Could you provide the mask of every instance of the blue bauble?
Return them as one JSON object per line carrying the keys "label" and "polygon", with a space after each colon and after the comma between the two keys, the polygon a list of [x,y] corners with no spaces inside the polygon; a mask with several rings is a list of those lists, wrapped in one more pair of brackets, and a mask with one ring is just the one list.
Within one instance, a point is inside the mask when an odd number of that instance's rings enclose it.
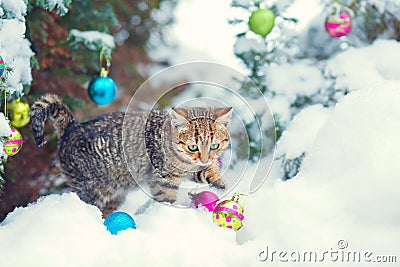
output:
{"label": "blue bauble", "polygon": [[115,83],[113,79],[109,77],[98,76],[93,79],[90,83],[88,89],[88,93],[93,102],[94,102],[99,105],[102,105],[107,104],[113,101],[115,97],[117,88]]}
{"label": "blue bauble", "polygon": [[127,213],[118,211],[111,214],[105,219],[104,224],[106,227],[108,231],[115,235],[120,231],[125,230],[129,228],[136,229],[136,224],[133,218],[128,214]]}

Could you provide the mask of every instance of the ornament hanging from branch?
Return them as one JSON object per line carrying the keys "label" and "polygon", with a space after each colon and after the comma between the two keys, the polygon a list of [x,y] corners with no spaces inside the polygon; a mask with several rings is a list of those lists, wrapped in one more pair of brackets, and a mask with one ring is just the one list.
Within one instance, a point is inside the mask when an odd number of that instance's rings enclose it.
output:
{"label": "ornament hanging from branch", "polygon": [[28,104],[19,99],[17,99],[8,103],[8,105],[7,109],[9,114],[10,120],[11,125],[18,128],[23,127],[29,123],[29,114],[30,108]]}
{"label": "ornament hanging from branch", "polygon": [[2,57],[0,55],[0,77],[2,77],[4,73],[6,68],[5,67],[5,63]]}
{"label": "ornament hanging from branch", "polygon": [[263,37],[267,36],[272,30],[274,26],[275,16],[275,14],[269,9],[265,8],[263,3],[261,3],[258,10],[254,11],[251,15],[248,22],[250,30],[259,35]]}
{"label": "ornament hanging from branch", "polygon": [[23,142],[23,138],[19,131],[16,128],[12,127],[11,129],[11,133],[6,139],[3,144],[3,146],[5,153],[9,156],[13,156],[19,152],[22,147]]}
{"label": "ornament hanging from branch", "polygon": [[92,101],[99,105],[103,105],[111,103],[115,97],[117,88],[115,83],[113,79],[107,76],[109,72],[111,65],[110,60],[110,56],[106,52],[106,47],[103,47],[100,52],[100,71],[98,76],[91,80],[88,87],[88,94]]}
{"label": "ornament hanging from branch", "polygon": [[[13,156],[15,155],[19,152],[22,147],[23,143],[23,138],[19,131],[15,128],[11,126],[11,131],[8,136],[4,139],[3,144],[3,149],[7,156]],[[4,96],[4,115],[6,119],[7,123],[9,123],[9,120],[7,116],[7,109],[8,111],[7,104],[7,93],[5,84],[1,81],[1,86],[3,90]]]}
{"label": "ornament hanging from branch", "polygon": [[345,36],[350,32],[352,27],[351,12],[348,8],[344,6],[339,4],[338,2],[334,2],[331,6],[331,8],[328,15],[325,20],[325,24],[324,24],[326,32],[332,37],[337,38],[344,36]]}

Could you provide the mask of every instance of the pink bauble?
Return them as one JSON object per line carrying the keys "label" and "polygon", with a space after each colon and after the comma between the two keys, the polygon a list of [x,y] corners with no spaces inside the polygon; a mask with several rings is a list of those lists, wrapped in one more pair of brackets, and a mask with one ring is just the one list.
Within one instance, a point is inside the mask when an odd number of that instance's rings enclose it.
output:
{"label": "pink bauble", "polygon": [[325,21],[325,28],[327,33],[332,37],[336,38],[341,37],[346,35],[351,31],[352,23],[350,13],[343,9],[337,12],[333,12],[328,15]]}
{"label": "pink bauble", "polygon": [[217,165],[220,169],[222,166],[222,159],[219,157],[217,157],[216,162]]}
{"label": "pink bauble", "polygon": [[218,196],[214,193],[209,191],[204,191],[195,194],[189,193],[189,197],[190,197],[192,201],[192,205],[197,208],[200,206],[201,206],[205,207],[208,211],[212,212],[213,211],[216,204],[219,200]]}

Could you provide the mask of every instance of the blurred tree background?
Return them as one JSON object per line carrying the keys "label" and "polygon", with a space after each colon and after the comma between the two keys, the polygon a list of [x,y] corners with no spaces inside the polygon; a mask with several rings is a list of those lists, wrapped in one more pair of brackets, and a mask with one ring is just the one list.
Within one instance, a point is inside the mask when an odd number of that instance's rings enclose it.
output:
{"label": "blurred tree background", "polygon": [[[46,93],[54,93],[61,97],[70,108],[78,120],[86,120],[99,114],[111,111],[125,110],[133,93],[146,78],[144,66],[154,63],[147,53],[149,46],[156,45],[163,41],[162,29],[172,22],[172,14],[165,14],[161,16],[157,13],[162,5],[167,5],[172,9],[175,4],[175,0],[151,0],[147,1],[133,0],[129,1],[121,0],[82,0],[78,1],[62,0],[50,7],[49,1],[29,0],[26,21],[26,36],[31,43],[31,48],[35,54],[31,61],[33,81],[30,87],[25,87],[22,100],[31,105],[35,100]],[[54,192],[61,192],[65,187],[64,181],[53,164],[57,148],[57,141],[53,129],[49,126],[45,132],[47,144],[39,150],[34,143],[32,134],[28,126],[19,129],[24,138],[23,149],[15,156],[8,158],[3,175],[5,182],[0,192],[0,221],[14,208],[36,200],[39,196]],[[104,43],[101,39],[91,40],[74,35],[73,32],[91,32],[93,36],[113,36],[115,47],[110,47],[111,65],[109,76],[113,78],[118,88],[116,99],[108,106],[98,106],[89,99],[87,92],[88,82],[99,73],[99,52]]]}
{"label": "blurred tree background", "polygon": [[[15,17],[26,26],[26,36],[35,55],[31,57],[32,83],[24,86],[22,94],[10,95],[11,100],[22,96],[22,100],[30,104],[46,93],[54,93],[60,96],[73,112],[77,119],[83,121],[109,111],[124,111],[133,93],[148,76],[146,67],[154,64],[168,66],[168,62],[155,62],[149,55],[150,48],[156,48],[165,43],[163,34],[167,26],[173,22],[173,10],[179,0],[58,0],[54,1],[36,0],[0,0],[1,20]],[[281,107],[274,110],[275,124],[268,128],[279,138],[288,125],[299,112],[312,105],[319,104],[325,107],[332,107],[347,93],[347,89],[336,86],[334,77],[324,71],[327,60],[349,48],[366,46],[378,39],[400,40],[400,4],[395,0],[320,0],[324,10],[301,31],[295,31],[299,22],[295,16],[309,11],[307,6],[294,12],[288,12],[299,0],[254,0],[231,0],[232,10],[240,11],[229,21],[239,29],[233,49],[236,56],[247,70],[247,74],[272,104]],[[39,196],[65,190],[64,180],[53,164],[57,148],[57,140],[53,128],[48,125],[45,134],[46,146],[40,149],[35,146],[29,126],[20,129],[24,139],[23,149],[15,156],[8,158],[3,175],[5,182],[0,190],[0,221],[13,208],[36,200]],[[326,85],[313,92],[283,92],[274,91],[268,82],[272,67],[298,63],[300,70],[317,68],[322,78],[327,81]],[[108,46],[111,58],[111,67],[109,75],[116,82],[118,89],[115,100],[109,105],[99,106],[91,102],[86,91],[90,80],[99,73],[99,52],[104,45]],[[351,13],[353,27],[349,35],[338,38],[329,37],[323,26],[326,16],[332,9],[332,4],[340,4]],[[259,35],[249,29],[249,19],[253,11],[263,8],[271,10],[274,14],[274,25],[271,32],[264,36]],[[284,155],[277,155],[284,172],[284,179],[291,179],[297,172],[307,151],[292,159]],[[7,11],[5,2],[28,6],[23,18],[17,15],[15,9]],[[254,140],[250,140],[250,152],[258,155],[261,145]],[[243,84],[240,93],[251,95],[253,84]],[[300,73],[297,77],[302,80],[304,75]],[[252,129],[253,125],[249,124],[247,128]],[[260,153],[266,156],[267,150]],[[257,114],[261,119],[264,114]]]}
{"label": "blurred tree background", "polygon": [[[310,106],[319,104],[325,107],[332,107],[337,104],[340,99],[349,92],[347,88],[342,88],[336,85],[335,77],[324,71],[327,60],[352,47],[364,47],[370,45],[377,39],[389,39],[400,41],[400,2],[395,0],[384,0],[380,1],[368,0],[319,0],[323,8],[302,31],[297,31],[296,27],[299,22],[296,16],[307,14],[307,7],[299,9],[295,12],[287,12],[299,1],[293,0],[287,0],[283,1],[275,0],[266,1],[262,0],[249,1],[241,0],[232,0],[231,5],[234,9],[242,11],[230,20],[230,24],[240,26],[235,45],[235,54],[242,62],[248,71],[248,75],[267,98],[270,104],[278,103],[279,108],[273,109],[275,122],[274,129],[278,140],[288,125],[299,112]],[[271,68],[289,64],[301,64],[298,76],[306,85],[308,77],[300,72],[308,67],[319,69],[321,76],[327,81],[326,85],[315,92],[309,93],[302,92],[292,88],[291,92],[279,92],[272,90],[270,82]],[[343,10],[349,14],[351,19],[351,33],[335,38],[328,35],[324,27],[324,23],[329,14],[339,14],[339,10]],[[263,18],[273,25],[272,31],[265,34],[260,34],[251,30],[249,22],[253,12],[266,9],[272,11],[275,19]],[[298,157],[290,158],[285,155],[275,155],[282,166],[284,175],[283,180],[290,179],[297,174],[303,160],[308,153],[304,152]],[[252,151],[258,151],[262,147],[259,141],[255,141],[250,143]],[[243,83],[242,94],[250,94],[252,89],[251,85]],[[245,127],[251,128],[252,124]],[[308,83],[306,87],[312,87]]]}

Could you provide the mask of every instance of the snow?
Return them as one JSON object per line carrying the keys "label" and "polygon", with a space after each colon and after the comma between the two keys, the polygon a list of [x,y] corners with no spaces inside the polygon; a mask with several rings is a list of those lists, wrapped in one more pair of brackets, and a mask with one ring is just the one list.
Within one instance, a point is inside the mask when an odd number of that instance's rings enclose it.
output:
{"label": "snow", "polygon": [[386,80],[400,83],[400,69],[396,66],[400,61],[400,53],[398,52],[400,48],[400,43],[393,40],[380,40],[378,39],[370,46],[362,48],[350,48],[346,51],[339,54],[331,60],[329,62],[326,71],[326,73],[336,78],[335,88],[345,88],[351,90],[360,90],[368,87],[372,84],[378,84]]}
{"label": "snow", "polygon": [[27,9],[26,3],[22,0],[2,0],[0,3],[0,12],[1,16],[5,15],[6,13],[7,18],[16,18],[21,21],[25,21],[24,15],[25,17]]}
{"label": "snow", "polygon": [[1,54],[7,67],[11,67],[13,70],[6,81],[7,91],[11,94],[15,92],[19,94],[22,94],[23,85],[29,85],[32,80],[30,64],[30,59],[34,54],[30,47],[30,42],[25,37],[26,27],[25,22],[15,19],[0,19],[0,42]]}
{"label": "snow", "polygon": [[5,117],[4,113],[0,112],[0,136],[9,136],[11,134],[11,130],[10,126],[7,121]]}
{"label": "snow", "polygon": [[311,23],[311,21],[313,18],[313,14],[318,14],[321,12],[322,6],[322,1],[318,0],[296,0],[298,1],[293,1],[293,4],[289,7],[288,7],[286,11],[283,15],[293,16],[294,14],[298,21],[296,27],[299,31],[304,30],[305,30],[307,26]]}
{"label": "snow", "polygon": [[257,53],[262,53],[266,51],[266,47],[264,43],[260,41],[260,39],[259,38],[255,39],[248,39],[244,37],[241,37],[237,39],[234,45],[234,50],[236,54],[242,54],[248,51],[253,51]]}
{"label": "snow", "polygon": [[302,169],[296,178],[307,177],[306,179],[312,182],[322,182],[334,192],[341,192],[341,199],[346,204],[342,208],[348,212],[356,220],[377,223],[390,226],[399,226],[400,212],[393,204],[400,202],[398,174],[400,170],[398,163],[400,159],[399,151],[400,143],[397,139],[400,122],[398,118],[400,111],[398,103],[400,92],[398,87],[388,81],[365,90],[352,93],[335,108],[332,115],[318,133],[312,151],[305,161]]}
{"label": "snow", "polygon": [[[392,0],[387,2],[386,10],[391,12],[394,17],[399,20],[400,18],[399,9],[400,11],[400,1],[398,0]],[[375,2],[377,2],[377,0],[372,0]]]}
{"label": "snow", "polygon": [[305,152],[309,152],[312,148],[315,139],[319,129],[323,126],[327,118],[330,114],[330,110],[326,108],[319,104],[305,108],[299,112],[288,125],[282,135],[277,145],[277,149],[276,156],[278,157],[286,154],[286,159],[292,159],[301,156],[301,154]]}
{"label": "snow", "polygon": [[[0,112],[0,134],[1,138],[7,137],[11,134],[11,130],[10,126],[5,117],[4,113]],[[7,158],[7,154],[5,152],[3,148],[3,142],[0,142],[0,158]],[[1,180],[2,180],[1,176],[0,179]],[[0,166],[0,167],[4,167],[2,166]]]}
{"label": "snow", "polygon": [[[236,40],[235,35],[237,33],[235,28],[228,25],[228,20],[233,12],[230,8],[231,0],[221,0],[217,1],[209,0],[190,0],[188,1],[179,1],[174,11],[175,16],[174,21],[174,26],[166,30],[164,37],[168,43],[173,44],[179,43],[179,47],[167,48],[169,47],[159,47],[152,49],[150,55],[155,58],[159,59],[167,57],[172,65],[195,61],[210,61],[230,66],[236,66],[240,65],[239,61],[234,55],[233,46]],[[243,67],[237,70],[243,70]]]}
{"label": "snow", "polygon": [[289,97],[283,96],[277,95],[277,96],[268,100],[275,115],[279,117],[279,120],[286,121],[290,120],[291,116],[290,109],[290,104],[291,104],[288,98]]}
{"label": "snow", "polygon": [[[2,86],[10,100],[20,97],[24,94],[23,90],[24,86],[28,86],[32,83],[31,64],[31,58],[34,54],[31,48],[30,42],[25,36],[26,32],[25,17],[27,14],[27,0],[0,0],[0,44],[1,56],[4,61],[6,70],[2,78],[3,79]],[[68,6],[71,0],[51,0],[49,1],[36,1],[35,5],[45,8],[51,12],[56,7],[58,13],[63,15],[68,12]],[[0,134],[8,133],[10,127],[4,120],[4,113],[0,118]],[[6,159],[3,149],[3,142],[1,142],[0,157]],[[4,170],[4,159],[0,164],[0,170]]]}
{"label": "snow", "polygon": [[266,83],[269,89],[280,95],[286,95],[292,103],[298,95],[311,95],[315,93],[320,89],[326,87],[326,81],[323,76],[320,70],[316,67],[302,62],[291,64],[273,65],[267,68],[266,73]]}
{"label": "snow", "polygon": [[[320,252],[333,248],[337,249],[337,241],[343,239],[347,241],[351,250],[369,250],[376,254],[397,255],[400,242],[400,213],[394,204],[400,201],[398,190],[400,183],[398,179],[400,142],[398,136],[400,109],[398,102],[400,92],[390,81],[380,85],[378,90],[373,86],[369,89],[351,93],[330,112],[325,112],[326,122],[320,128],[299,175],[288,182],[279,181],[279,169],[275,166],[268,181],[254,194],[247,197],[245,203],[245,228],[237,232],[220,228],[212,222],[211,214],[201,209],[174,208],[158,203],[152,204],[143,214],[133,215],[140,201],[146,200],[141,191],[133,191],[121,209],[132,214],[137,222],[137,230],[129,229],[113,237],[105,228],[99,210],[80,201],[75,194],[50,195],[25,208],[18,208],[7,217],[0,227],[0,258],[7,259],[7,266],[96,266],[125,266],[133,264],[144,266],[152,265],[169,266],[259,266],[259,253],[266,248],[278,250],[310,250]],[[322,106],[313,106],[298,114],[293,123],[288,129],[302,127],[301,121],[317,118],[316,110],[322,110]],[[276,260],[269,266],[280,266]]]}
{"label": "snow", "polygon": [[369,0],[368,2],[376,8],[380,13],[384,13],[385,11],[385,10],[390,12],[394,15],[398,14],[398,12],[400,8],[400,1],[398,0],[378,1],[380,0]]}
{"label": "snow", "polygon": [[[398,178],[400,141],[398,137],[400,109],[398,103],[400,92],[395,82],[387,81],[363,90],[351,92],[330,111],[318,105],[309,107],[297,115],[282,138],[282,143],[295,144],[294,138],[286,137],[291,133],[298,133],[299,140],[309,152],[297,176],[286,182],[280,180],[280,168],[275,164],[269,178],[259,190],[245,198],[245,227],[238,232],[220,228],[212,222],[211,214],[201,209],[175,208],[154,202],[143,214],[134,215],[140,204],[146,202],[146,196],[139,190],[133,191],[120,209],[130,213],[137,223],[137,230],[129,229],[113,237],[104,227],[100,211],[96,208],[81,202],[75,194],[50,195],[24,208],[18,208],[7,217],[0,227],[0,258],[7,259],[7,266],[109,266],[148,265],[174,266],[260,266],[259,254],[266,249],[280,251],[316,251],[320,255],[327,250],[338,250],[338,240],[345,240],[349,245],[348,251],[369,251],[375,255],[397,255],[400,244],[400,213],[396,205],[400,200],[398,190],[400,183]],[[271,266],[282,266],[277,257],[272,263],[270,254],[266,262]],[[353,266],[355,263],[344,263],[339,266]],[[310,266],[307,262],[295,266]],[[372,262],[367,266],[382,266]],[[307,121],[316,124],[307,127]],[[332,263],[326,258],[326,265]],[[230,176],[229,169],[225,175]]]}
{"label": "snow", "polygon": [[[23,85],[30,85],[32,78],[31,72],[30,59],[34,54],[30,47],[30,43],[25,37],[26,28],[25,23],[25,17],[27,9],[25,1],[21,0],[2,0],[0,3],[0,48],[1,52],[0,55],[3,59],[5,64],[6,70],[2,77],[6,80],[2,84],[1,89],[6,91],[7,95],[15,94],[19,96],[23,94]],[[4,113],[0,113],[0,136],[8,136],[11,131],[10,127],[5,118]],[[7,156],[3,149],[3,140],[0,144],[0,157],[4,160],[0,162],[0,170],[4,169],[3,163]],[[13,71],[7,71],[10,67]]]}
{"label": "snow", "polygon": [[46,9],[51,10],[57,9],[57,13],[63,15],[65,15],[68,11],[68,7],[72,0],[48,0],[44,2],[44,4]]}
{"label": "snow", "polygon": [[[7,256],[7,266],[52,266],[57,263],[61,266],[109,266],[110,262],[114,266],[127,266],[131,264],[137,264],[141,266],[173,264],[177,266],[188,266],[192,263],[196,266],[206,266],[210,261],[222,264],[229,255],[229,251],[240,252],[240,247],[234,243],[235,237],[234,233],[220,231],[210,221],[207,213],[184,209],[169,208],[161,204],[155,205],[147,212],[151,214],[158,213],[158,220],[153,220],[154,216],[140,216],[134,217],[140,229],[122,231],[116,236],[111,235],[103,225],[102,219],[99,210],[80,201],[75,194],[70,193],[62,195],[53,195],[39,200],[37,204],[22,209],[18,209],[8,216],[0,229],[0,255]],[[209,257],[213,252],[209,244],[216,243],[222,246],[227,246],[228,250],[222,250],[220,260]],[[24,257],[16,257],[11,254],[18,252]],[[204,256],[197,257],[200,247]],[[233,263],[239,260],[232,258],[226,261]],[[211,235],[203,235],[204,231]],[[12,244],[6,243],[13,240]],[[204,223],[199,224],[199,220]]]}
{"label": "snow", "polygon": [[85,45],[90,49],[93,50],[97,50],[103,46],[105,46],[111,49],[115,48],[114,37],[111,35],[103,32],[95,31],[81,31],[76,29],[72,29],[69,34],[69,38],[71,38],[75,40],[72,42],[72,46],[73,44],[82,42]]}
{"label": "snow", "polygon": [[326,79],[320,69],[316,66],[312,65],[309,63],[300,61],[295,63],[287,63],[279,65],[273,64],[265,68],[265,84],[270,92],[274,95],[268,99],[277,122],[281,125],[286,125],[289,120],[292,119],[293,113],[291,107],[298,97],[305,96],[310,96],[318,94],[323,89],[325,89],[332,83]]}

